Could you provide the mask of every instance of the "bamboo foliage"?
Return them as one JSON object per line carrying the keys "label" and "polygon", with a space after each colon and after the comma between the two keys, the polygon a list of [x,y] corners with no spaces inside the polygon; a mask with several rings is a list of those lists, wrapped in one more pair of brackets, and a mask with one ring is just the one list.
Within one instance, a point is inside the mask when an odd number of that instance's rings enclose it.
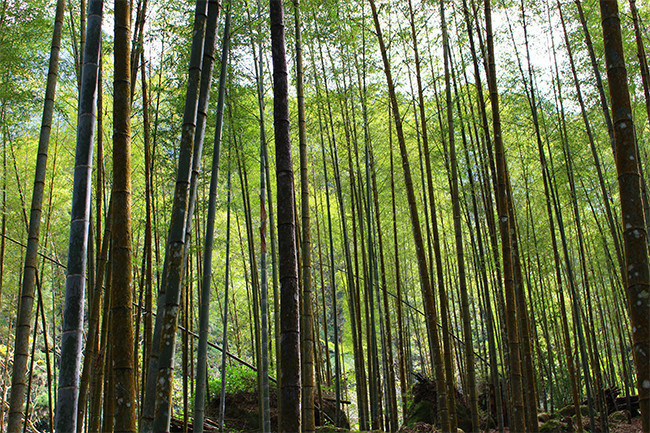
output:
{"label": "bamboo foliage", "polygon": [[[432,422],[443,431],[521,430],[533,432],[543,428],[537,412],[576,411],[574,430],[613,430],[608,415],[625,404],[635,418],[636,393],[647,425],[648,399],[646,389],[648,212],[644,171],[647,154],[648,79],[644,27],[649,6],[630,0],[629,17],[608,0],[601,1],[609,83],[599,79],[603,46],[592,30],[598,18],[577,1],[491,3],[466,0],[398,3],[385,0],[320,4],[294,0],[287,47],[282,1],[253,3],[198,0],[197,5],[117,1],[103,56],[100,49],[102,3],[97,0],[41,10],[33,0],[0,2],[0,118],[3,161],[0,266],[1,382],[0,430],[8,417],[10,431],[38,429],[88,431],[200,431],[233,429],[232,387],[245,387],[261,431],[314,431],[322,423],[395,432],[418,416],[418,390],[427,389],[436,399]],[[69,49],[70,67],[61,67],[57,103],[49,96],[56,74],[44,68],[49,42],[23,36],[43,33],[51,17],[62,40],[49,46],[51,67],[57,51]],[[64,150],[79,127],[74,183],[61,169],[74,164],[69,151],[44,172],[48,132]],[[221,8],[226,8],[218,101],[209,100]],[[230,149],[227,210],[217,199],[223,133]],[[48,78],[39,145],[33,92]],[[205,151],[212,160],[210,180],[201,176],[204,136],[214,131],[215,143]],[[273,97],[275,150],[267,151],[265,116]],[[73,186],[71,236],[62,235],[65,203],[71,196],[66,180]],[[27,196],[31,159],[37,166],[31,208]],[[187,87],[179,82],[185,57],[190,63]],[[625,66],[640,77],[627,90]],[[102,63],[113,88],[102,92]],[[300,194],[294,188],[294,170],[300,168]],[[620,35],[619,24],[631,28],[629,41]],[[41,200],[51,174],[49,204]],[[67,241],[69,269],[60,261]],[[621,50],[637,53],[626,65]],[[610,196],[617,175],[620,196]],[[67,300],[61,284],[67,272]],[[221,395],[213,389],[221,374]],[[274,69],[263,70],[271,55]]]}

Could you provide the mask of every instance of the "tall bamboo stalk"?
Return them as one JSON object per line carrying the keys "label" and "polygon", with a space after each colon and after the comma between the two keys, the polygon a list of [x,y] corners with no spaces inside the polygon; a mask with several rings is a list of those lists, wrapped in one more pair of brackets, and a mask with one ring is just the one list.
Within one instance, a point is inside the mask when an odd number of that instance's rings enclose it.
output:
{"label": "tall bamboo stalk", "polygon": [[194,429],[199,433],[203,431],[206,396],[207,368],[207,346],[209,335],[211,283],[212,277],[212,259],[219,169],[221,150],[221,145],[226,85],[230,38],[231,12],[231,2],[228,2],[222,44],[222,49],[219,80],[219,86],[213,156],[210,183],[208,209],[203,256],[203,271],[201,289],[201,303],[199,315],[199,338],[197,360],[196,388],[194,414]]}
{"label": "tall bamboo stalk", "polygon": [[308,158],[304,95],[301,16],[300,9],[300,0],[293,0],[294,12],[297,92],[298,108],[298,122],[300,165],[301,211],[302,230],[301,261],[301,330],[302,408],[303,425],[301,430],[306,433],[315,432],[314,385],[314,345],[313,322],[311,263],[311,244]]}
{"label": "tall bamboo stalk", "polygon": [[61,337],[61,356],[57,398],[56,431],[76,432],[81,352],[83,341],[83,316],[88,234],[90,217],[90,202],[93,144],[95,120],[102,18],[103,0],[91,0],[88,7],[87,37],[84,55],[77,135],[77,151],[75,159],[75,166],[66,285],[66,298],[64,314],[64,320]]}
{"label": "tall bamboo stalk", "polygon": [[[16,325],[16,336],[14,342],[13,368],[11,381],[12,385],[9,399],[8,422],[7,427],[9,431],[17,431],[22,420],[26,387],[25,378],[28,355],[28,346],[34,297],[39,243],[39,237],[46,172],[48,150],[51,131],[59,66],[59,56],[65,6],[65,0],[58,0],[57,5],[51,47],[43,113],[41,125],[29,224],[20,299],[20,304]],[[5,248],[6,218],[4,207],[6,200],[6,176],[3,191],[2,239],[0,249],[0,262],[3,261]],[[4,274],[0,269],[0,280]],[[0,282],[0,297],[2,291]]]}
{"label": "tall bamboo stalk", "polygon": [[194,140],[197,118],[200,82],[207,15],[207,0],[198,0],[196,4],[188,81],[185,101],[178,167],[163,273],[163,281],[159,295],[158,310],[154,332],[152,356],[150,362],[141,429],[146,432],[153,430],[158,431],[168,431],[171,418],[171,398],[176,331],[182,281],[184,273],[184,264],[186,245],[186,222],[190,219],[189,210],[191,198],[190,186],[194,154]]}
{"label": "tall bamboo stalk", "polygon": [[279,415],[279,432],[301,432],[301,391],[299,297],[294,195],[294,185],[289,124],[288,87],[283,5],[281,0],[270,0],[271,37],[273,68],[274,96],[274,120],[276,159],[277,191],[277,212],[280,289],[280,332],[281,336],[280,359],[280,392],[279,397],[282,402]]}
{"label": "tall bamboo stalk", "polygon": [[374,23],[377,34],[385,72],[400,150],[405,183],[414,239],[416,244],[416,249],[423,301],[425,305],[425,310],[430,354],[436,375],[438,402],[438,409],[441,428],[445,431],[449,431],[449,417],[447,401],[446,385],[437,327],[438,323],[430,277],[424,246],[411,173],[397,97],[380,25],[374,0],[370,0]]}
{"label": "tall bamboo stalk", "polygon": [[637,146],[634,130],[623,50],[618,4],[613,0],[600,0],[604,44],[614,129],[615,155],[618,176],[623,225],[623,235],[627,275],[626,282],[626,292],[632,328],[633,349],[637,371],[637,384],[644,431],[650,431],[650,295],[650,289],[646,231],[641,193]]}

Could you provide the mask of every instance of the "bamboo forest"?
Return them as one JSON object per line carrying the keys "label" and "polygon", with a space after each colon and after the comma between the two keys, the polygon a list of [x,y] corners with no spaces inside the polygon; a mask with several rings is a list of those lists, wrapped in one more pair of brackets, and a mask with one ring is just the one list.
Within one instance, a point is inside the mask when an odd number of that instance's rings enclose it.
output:
{"label": "bamboo forest", "polygon": [[347,432],[454,433],[557,432],[650,433],[650,61],[650,0],[113,0],[0,0],[0,433],[173,432]]}

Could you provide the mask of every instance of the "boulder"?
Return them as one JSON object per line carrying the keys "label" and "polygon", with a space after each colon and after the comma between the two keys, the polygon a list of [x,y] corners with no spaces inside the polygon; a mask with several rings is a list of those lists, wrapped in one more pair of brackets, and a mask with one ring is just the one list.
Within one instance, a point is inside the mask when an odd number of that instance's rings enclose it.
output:
{"label": "boulder", "polygon": [[630,421],[630,412],[626,410],[619,410],[621,411],[616,411],[610,414],[608,418],[609,423],[617,424],[626,423]]}
{"label": "boulder", "polygon": [[551,433],[564,432],[568,431],[567,424],[559,420],[555,419],[550,419],[542,424],[539,428],[539,433]]}
{"label": "boulder", "polygon": [[[410,407],[407,411],[406,426],[413,426],[419,422],[439,426],[439,421],[437,417],[437,390],[435,382],[421,375],[416,375],[417,381],[412,390],[412,399]],[[471,411],[465,398],[459,390],[455,388],[457,423],[457,427],[465,431],[472,431]]]}

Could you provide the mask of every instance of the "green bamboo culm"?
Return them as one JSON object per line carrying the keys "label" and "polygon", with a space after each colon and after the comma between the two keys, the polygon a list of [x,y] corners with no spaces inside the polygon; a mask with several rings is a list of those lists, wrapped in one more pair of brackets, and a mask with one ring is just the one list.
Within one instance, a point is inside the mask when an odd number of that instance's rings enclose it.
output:
{"label": "green bamboo culm", "polygon": [[[45,182],[48,150],[51,130],[59,66],[59,56],[65,6],[65,0],[58,0],[52,40],[44,105],[39,141],[39,146],[35,172],[35,176],[28,233],[27,249],[25,257],[21,295],[20,307],[16,324],[16,337],[14,343],[14,352],[11,393],[9,398],[8,431],[18,431],[22,422],[26,387],[25,379],[28,355],[28,346],[31,324],[37,273],[37,253],[38,249],[43,197]],[[5,220],[3,211],[3,235],[5,232]],[[2,251],[4,256],[4,237]]]}
{"label": "green bamboo culm", "polygon": [[[231,170],[229,167],[228,176],[227,191],[228,189],[227,208],[226,237],[226,257],[224,289],[224,304],[222,349],[221,370],[221,380],[219,416],[219,429],[220,433],[224,433],[225,405],[226,373],[227,337],[229,282],[230,258],[230,237],[231,215]],[[230,156],[229,161],[230,164]]]}

